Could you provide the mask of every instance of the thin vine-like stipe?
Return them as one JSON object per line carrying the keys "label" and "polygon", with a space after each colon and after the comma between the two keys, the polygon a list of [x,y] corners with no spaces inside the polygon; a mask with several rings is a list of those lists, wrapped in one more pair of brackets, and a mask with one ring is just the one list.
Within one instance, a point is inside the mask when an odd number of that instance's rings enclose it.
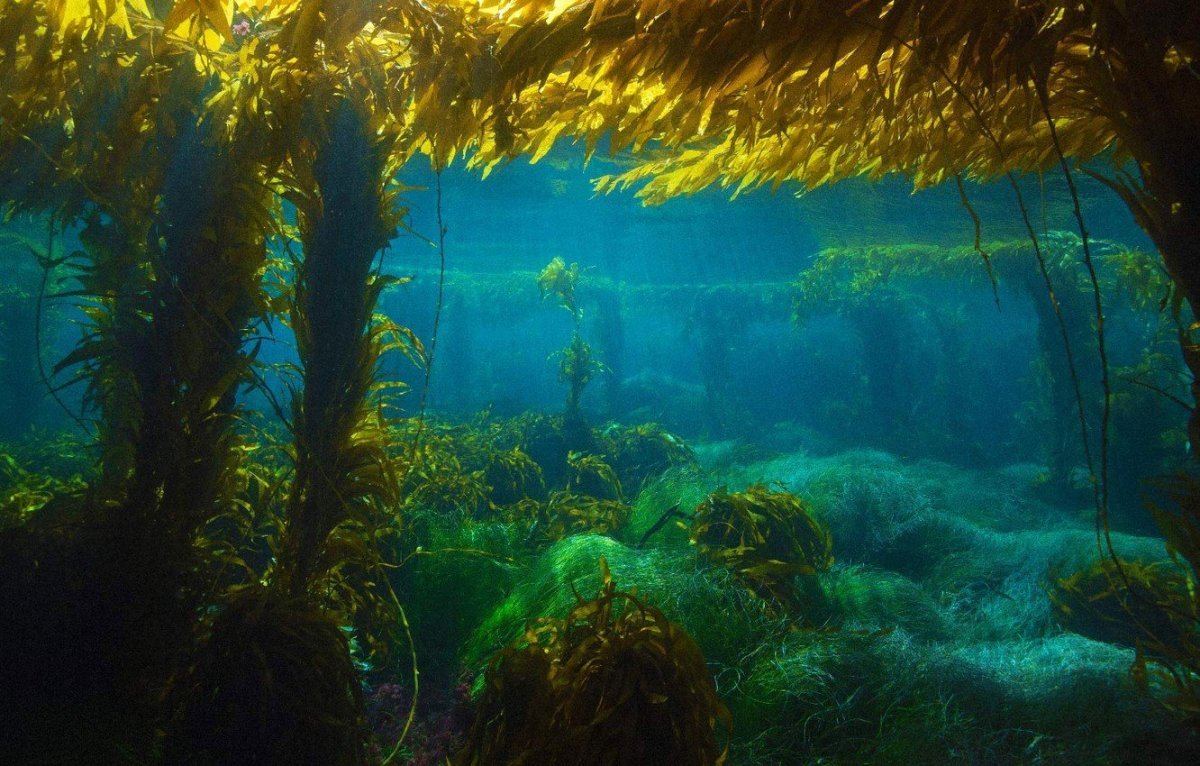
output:
{"label": "thin vine-like stipe", "polygon": [[489,552],[485,550],[473,548],[449,547],[431,550],[420,548],[412,552],[396,564],[381,563],[381,566],[391,569],[401,569],[411,560],[420,556],[435,556],[445,554],[459,554],[478,557],[500,562],[518,567],[523,566],[513,558]]}
{"label": "thin vine-like stipe", "polygon": [[1101,504],[1097,524],[1103,530],[1103,542],[1127,589],[1132,592],[1130,580],[1114,549],[1109,521],[1108,452],[1108,434],[1111,411],[1111,389],[1108,366],[1102,297],[1080,201],[1073,174],[1067,161],[1058,136],[1057,127],[1049,108],[1049,99],[1043,82],[1034,77],[1034,87],[1047,123],[1051,140],[1073,201],[1073,212],[1080,233],[1084,258],[1092,288],[1096,319],[1096,333],[1101,366],[1101,378],[1104,398],[1100,440],[1100,487]]}
{"label": "thin vine-like stipe", "polygon": [[[1102,517],[1107,522],[1104,501],[1107,497],[1107,471],[1101,475],[1106,487],[1102,496],[1096,480],[1095,463],[1091,449],[1086,420],[1086,411],[1073,351],[1059,302],[1050,277],[1038,237],[1030,219],[1028,207],[1012,170],[1007,170],[1005,175],[1014,192],[1023,221],[1033,247],[1062,338],[1075,396],[1082,444],[1093,487],[1093,494],[1098,524]],[[941,64],[935,61],[928,62],[970,110],[986,140],[994,146],[1002,165],[1007,165],[1007,156],[1002,143],[988,124],[979,106]],[[891,38],[914,54],[918,53],[915,46],[892,33],[888,33]],[[880,32],[884,30],[854,18],[859,23]],[[937,111],[940,119],[945,122],[939,103]]]}
{"label": "thin vine-like stipe", "polygon": [[969,199],[960,173],[954,174],[961,203],[972,219],[974,232],[974,239],[973,244],[975,252],[980,256],[984,264],[997,309],[1001,311],[1001,305],[997,282],[992,265],[990,255],[981,248],[981,220]]}
{"label": "thin vine-like stipe", "polygon": [[[1092,485],[1097,524],[1103,519],[1107,527],[1106,499],[1107,491],[1102,498],[1096,479],[1095,462],[1091,448],[1087,425],[1086,411],[1074,353],[1060,305],[1038,236],[1031,221],[1028,206],[1013,172],[1009,170],[1005,175],[1013,191],[1026,230],[1033,247],[1040,273],[1043,279],[1061,337],[1072,385],[1079,425],[1082,445]],[[1004,163],[1006,156],[1003,146],[993,131],[989,128],[979,107],[941,65],[934,62],[933,67],[970,109],[986,139],[993,145],[1000,160]],[[935,94],[935,104],[939,118],[945,126],[945,119]],[[898,41],[915,54],[916,50],[908,43],[894,37]],[[959,190],[964,202],[967,202],[964,189],[960,182]],[[1107,472],[1102,478],[1107,487]]]}
{"label": "thin vine-like stipe", "polygon": [[[435,194],[436,220],[438,231],[439,272],[433,326],[426,356],[424,374],[418,408],[417,423],[410,449],[410,457],[401,486],[406,484],[416,462],[419,445],[425,426],[427,404],[431,381],[432,368],[438,341],[444,294],[446,262],[445,251],[445,236],[447,232],[443,217],[442,192],[442,177],[444,169],[439,160],[431,159],[435,172]],[[437,156],[435,145],[433,156]]]}
{"label": "thin vine-like stipe", "polygon": [[1074,355],[1066,325],[1056,291],[1049,273],[1039,239],[1031,221],[1028,207],[1014,175],[1010,170],[1005,174],[1013,190],[1028,235],[1033,245],[1040,272],[1047,290],[1063,342],[1077,407],[1077,413],[1080,424],[1082,444],[1093,488],[1093,494],[1098,521],[1102,514],[1099,484],[1096,480],[1095,462],[1088,433],[1082,390]]}
{"label": "thin vine-like stipe", "polygon": [[[436,199],[436,218],[438,230],[439,274],[436,304],[431,338],[426,356],[423,384],[418,408],[417,423],[410,449],[410,458],[400,487],[406,484],[415,464],[420,441],[424,428],[428,395],[443,303],[445,272],[445,240],[446,228],[444,224],[442,206],[442,182],[443,166],[434,159]],[[414,638],[404,609],[386,575],[380,570],[380,577],[386,585],[397,611],[409,645],[412,668],[413,690],[412,699],[404,727],[392,750],[382,762],[386,766],[396,757],[414,721],[419,697],[419,670]]]}
{"label": "thin vine-like stipe", "polygon": [[1134,376],[1126,375],[1118,375],[1119,378],[1131,384],[1145,388],[1162,396],[1167,400],[1179,406],[1190,413],[1193,409],[1192,406],[1179,397],[1164,389]]}
{"label": "thin vine-like stipe", "polygon": [[62,262],[53,260],[54,224],[52,216],[47,222],[47,234],[46,253],[44,257],[38,254],[32,247],[28,248],[39,264],[41,271],[38,294],[35,306],[35,321],[34,334],[36,366],[40,381],[49,394],[58,405],[78,426],[86,434],[92,433],[85,421],[73,412],[59,396],[59,389],[51,384],[45,370],[42,351],[42,326],[44,302],[50,271]]}
{"label": "thin vine-like stipe", "polygon": [[418,659],[415,646],[415,642],[406,613],[385,573],[377,566],[377,573],[387,587],[390,596],[399,616],[409,646],[412,669],[413,690],[412,699],[404,726],[392,750],[382,761],[382,766],[387,766],[397,755],[414,722],[419,693],[419,676]]}

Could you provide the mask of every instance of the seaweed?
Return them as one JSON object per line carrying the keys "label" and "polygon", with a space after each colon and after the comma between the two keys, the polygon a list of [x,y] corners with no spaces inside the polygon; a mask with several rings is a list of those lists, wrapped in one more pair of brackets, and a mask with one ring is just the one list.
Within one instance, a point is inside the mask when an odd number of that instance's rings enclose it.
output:
{"label": "seaweed", "polygon": [[696,459],[692,450],[685,442],[656,423],[646,423],[628,427],[611,424],[602,431],[602,449],[620,482],[621,487],[636,496],[647,482],[676,466],[694,465]]}
{"label": "seaweed", "polygon": [[561,257],[556,257],[538,274],[537,281],[543,299],[553,296],[572,317],[573,329],[571,340],[566,347],[556,353],[559,358],[559,381],[568,385],[568,394],[565,413],[568,423],[581,420],[580,405],[584,390],[597,374],[607,371],[606,367],[593,357],[590,345],[584,339],[582,333],[583,311],[575,296],[575,290],[579,280],[580,269],[577,263],[572,263],[568,268]]}
{"label": "seaweed", "polygon": [[732,571],[739,580],[760,598],[792,610],[801,610],[805,601],[793,582],[796,576],[811,576],[833,565],[832,540],[826,527],[810,515],[804,503],[794,495],[784,492],[773,492],[762,485],[753,485],[744,492],[732,493],[722,488],[710,494],[696,508],[690,523],[690,539],[705,558]]}
{"label": "seaweed", "polygon": [[[1121,560],[1119,565],[1110,559],[1102,559],[1086,569],[1067,575],[1051,570],[1047,591],[1057,620],[1063,628],[1095,640],[1148,650],[1145,640],[1151,637],[1164,646],[1179,646],[1196,627],[1177,620],[1174,610],[1188,601],[1188,580],[1169,562],[1146,563],[1134,560]],[[1166,659],[1166,654],[1150,651],[1150,658]]]}
{"label": "seaweed", "polygon": [[712,678],[696,643],[658,609],[617,588],[604,558],[599,558],[603,585],[595,598],[587,600],[576,594],[576,604],[564,618],[542,618],[528,628],[524,636],[491,659],[466,746],[454,761],[461,766],[508,763],[585,766],[592,764],[721,764],[725,757],[714,731],[720,723],[728,732],[732,723],[727,710],[718,700]]}
{"label": "seaweed", "polygon": [[612,534],[624,525],[629,515],[629,506],[617,500],[607,500],[566,490],[551,492],[547,502],[535,505],[536,521],[533,530],[541,540],[551,542],[559,540],[569,535],[585,533]]}
{"label": "seaweed", "polygon": [[194,666],[178,693],[182,701],[180,715],[164,745],[164,761],[175,764],[273,763],[349,765],[366,763],[367,734],[358,675],[350,657],[348,640],[334,616],[314,606],[305,595],[291,597],[277,588],[252,585],[233,591],[224,601],[196,655]]}

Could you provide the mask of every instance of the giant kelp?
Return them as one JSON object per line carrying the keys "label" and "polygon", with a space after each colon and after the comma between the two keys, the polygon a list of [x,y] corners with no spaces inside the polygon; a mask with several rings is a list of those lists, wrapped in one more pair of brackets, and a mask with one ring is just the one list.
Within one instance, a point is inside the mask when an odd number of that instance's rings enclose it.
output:
{"label": "giant kelp", "polygon": [[570,313],[573,325],[572,337],[567,346],[557,353],[559,360],[559,381],[568,385],[568,392],[565,414],[569,421],[579,420],[580,416],[580,406],[584,390],[597,374],[605,371],[604,366],[594,358],[590,345],[584,340],[582,332],[583,310],[575,295],[580,275],[580,266],[574,262],[568,267],[562,257],[556,257],[538,274],[537,281],[542,298],[554,297],[562,307]]}
{"label": "giant kelp", "polygon": [[[276,505],[281,486],[291,486],[283,519],[251,547],[279,551],[263,573],[275,598],[296,597],[271,615],[312,638],[279,644],[280,655],[311,650],[344,671],[347,650],[330,628],[380,592],[374,548],[391,528],[374,513],[394,488],[382,409],[369,395],[383,324],[371,316],[378,286],[369,266],[383,235],[376,223],[394,212],[382,184],[411,154],[427,153],[439,167],[472,147],[474,163],[489,167],[521,150],[541,157],[561,134],[581,135],[590,151],[607,135],[615,148],[661,146],[663,159],[638,165],[620,181],[648,180],[647,197],[673,196],[719,181],[745,188],[792,179],[810,185],[862,172],[904,171],[922,185],[962,174],[995,175],[1047,168],[1115,148],[1134,157],[1141,175],[1108,177],[1158,243],[1183,300],[1200,301],[1200,265],[1192,249],[1197,229],[1196,146],[1196,8],[1183,0],[1154,4],[860,2],[666,3],[656,0],[335,3],[94,0],[50,3],[14,0],[0,9],[0,191],[6,204],[52,212],[57,227],[83,226],[83,252],[71,258],[87,313],[85,341],[59,367],[77,370],[99,419],[104,472],[93,494],[67,502],[70,522],[42,535],[26,528],[3,538],[4,559],[17,575],[3,580],[23,630],[13,642],[32,666],[54,667],[59,634],[98,633],[102,647],[61,667],[88,680],[82,714],[51,721],[76,732],[109,699],[125,700],[143,723],[161,715],[161,687],[175,677],[204,678],[203,660],[185,669],[197,628],[250,619],[233,592],[212,594],[206,537],[231,506]],[[296,474],[245,482],[236,405],[239,388],[254,377],[248,330],[265,309],[262,284],[268,237],[289,230],[296,211],[302,244],[292,317],[305,367],[293,419]],[[542,421],[543,453],[522,449],[553,484],[567,481],[571,453],[601,454],[591,429]],[[577,331],[560,367],[574,415],[595,362]],[[70,690],[61,682],[42,685],[19,724]],[[232,657],[224,624],[203,642],[210,657]],[[66,594],[60,629],[35,622],[44,605],[58,605]],[[126,740],[150,754],[157,724],[144,724]],[[530,470],[513,452],[492,487]],[[357,760],[362,753],[344,737],[329,760]],[[352,244],[346,263],[332,256],[332,230]],[[98,742],[88,753],[102,759],[130,749]],[[1097,352],[1104,354],[1103,308],[1096,295]],[[343,142],[352,149],[344,169],[326,150]],[[724,362],[716,332],[711,338],[713,370]],[[1081,214],[1081,248],[1090,268],[1091,252]],[[1199,366],[1184,322],[1186,360]],[[97,739],[124,728],[106,718]],[[35,690],[38,679],[26,675],[14,689]],[[1107,479],[1102,445],[1098,479]]]}

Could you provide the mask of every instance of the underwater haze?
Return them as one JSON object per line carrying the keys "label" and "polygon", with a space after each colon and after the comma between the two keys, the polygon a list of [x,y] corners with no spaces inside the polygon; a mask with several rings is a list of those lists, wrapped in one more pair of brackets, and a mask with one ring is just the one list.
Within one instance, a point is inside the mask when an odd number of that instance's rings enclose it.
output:
{"label": "underwater haze", "polygon": [[0,0],[0,765],[237,766],[1192,766],[1200,763],[1200,93],[1200,2],[1164,0]]}
{"label": "underwater haze", "polygon": [[[427,381],[419,353],[390,352],[379,362],[379,381],[404,386],[389,402],[388,445],[403,474],[385,546],[391,590],[404,608],[405,632],[385,650],[351,643],[365,708],[369,757],[428,764],[474,752],[466,762],[506,763],[522,748],[567,746],[550,721],[497,732],[482,724],[518,680],[520,652],[580,652],[561,643],[580,630],[607,632],[644,664],[682,640],[699,650],[698,680],[671,679],[711,708],[691,736],[717,740],[705,758],[736,764],[831,763],[1185,763],[1198,751],[1155,694],[1130,676],[1140,640],[1112,591],[1109,552],[1096,537],[1094,484],[1102,393],[1092,296],[1064,187],[1051,177],[1026,185],[1039,210],[1037,233],[1057,291],[1059,325],[1008,187],[971,185],[989,262],[974,249],[972,221],[955,189],[914,192],[900,179],[847,182],[808,194],[708,192],[649,208],[627,194],[595,195],[589,180],[609,162],[560,149],[538,164],[503,165],[486,182],[463,170],[407,169],[408,227],[386,247],[378,268],[402,281],[383,290],[377,308],[433,357]],[[1082,189],[1107,313],[1109,529],[1114,550],[1152,587],[1176,571],[1144,505],[1152,483],[1188,465],[1190,448],[1177,405],[1185,378],[1145,237],[1108,191],[1094,184]],[[40,223],[16,218],[5,227],[4,252],[14,277],[3,299],[5,525],[37,525],[57,496],[98,481],[94,394],[69,387],[59,366],[88,320],[71,296],[55,298],[27,247],[39,241]],[[281,317],[256,342],[258,375],[238,393],[247,412],[241,493],[279,492],[293,470],[281,449],[288,401],[299,363],[292,323]],[[205,532],[246,570],[271,572],[274,518],[259,512]],[[614,655],[596,660],[634,695],[645,685]],[[641,646],[625,633],[661,631],[657,619],[683,636]],[[598,625],[592,607],[629,600],[616,624]],[[55,252],[94,245],[78,230],[50,243]],[[205,729],[187,732],[186,748],[216,747]],[[661,753],[603,762],[678,762]],[[633,748],[621,730],[587,734]],[[46,280],[65,283],[67,265],[53,265]],[[1090,453],[1082,447],[1079,404],[1083,403]],[[1145,285],[1117,281],[1140,268]],[[413,659],[422,673],[414,708]],[[1160,630],[1180,627],[1155,615]]]}

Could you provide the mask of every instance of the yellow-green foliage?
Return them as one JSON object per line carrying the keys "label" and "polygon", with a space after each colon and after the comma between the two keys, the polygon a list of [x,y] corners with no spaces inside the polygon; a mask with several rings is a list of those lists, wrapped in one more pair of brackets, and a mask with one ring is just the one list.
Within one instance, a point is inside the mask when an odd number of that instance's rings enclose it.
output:
{"label": "yellow-green foliage", "polygon": [[546,503],[537,505],[536,530],[542,540],[557,541],[569,535],[584,533],[610,534],[621,528],[629,517],[629,506],[617,500],[602,499],[565,490],[552,492]]}
{"label": "yellow-green foliage", "polygon": [[569,452],[567,459],[569,474],[566,488],[584,491],[596,497],[623,500],[624,496],[620,479],[611,465],[600,455]]}
{"label": "yellow-green foliage", "polygon": [[[902,294],[914,278],[948,278],[983,283],[994,277],[1002,284],[1007,282],[1042,289],[1035,252],[1028,239],[1004,242],[983,243],[980,251],[970,246],[949,247],[921,244],[895,244],[823,249],[793,284],[793,313],[801,319],[811,311],[832,305],[840,309],[861,301],[876,301],[888,291]],[[1098,275],[1104,286],[1125,290],[1136,308],[1147,308],[1163,300],[1168,286],[1162,270],[1144,253],[1107,240],[1093,240],[1089,243],[1097,260]],[[1042,255],[1060,290],[1091,290],[1079,265],[1083,244],[1076,234],[1052,230],[1038,240]]]}
{"label": "yellow-green foliage", "polygon": [[599,373],[605,371],[604,365],[594,358],[589,344],[584,340],[578,330],[572,337],[571,343],[559,352],[559,381],[570,386],[569,406],[573,410],[577,409],[583,390],[594,378]]}
{"label": "yellow-green foliage", "polygon": [[[592,451],[568,451],[562,418],[527,415],[507,420],[481,419],[469,424],[426,423],[415,451],[411,446],[416,434],[415,422],[393,424],[392,437],[401,460],[406,463],[403,507],[410,510],[421,508],[444,512],[462,510],[479,517],[485,515],[529,528],[527,539],[540,545],[582,532],[611,534],[625,525],[630,511],[624,486],[640,487],[648,479],[674,466],[694,463],[692,452],[682,441],[655,424],[626,427],[612,425],[603,430],[589,431]],[[550,466],[558,454],[554,445],[562,448],[563,471]]]}
{"label": "yellow-green foliage", "polygon": [[789,606],[799,606],[792,580],[798,575],[812,575],[831,566],[833,562],[831,537],[827,529],[810,515],[800,499],[787,492],[772,492],[762,485],[753,485],[744,492],[730,494],[724,487],[712,493],[697,506],[691,523],[690,538],[702,555],[729,570],[760,597]]}
{"label": "yellow-green foliage", "polygon": [[1155,635],[1144,638],[1145,652],[1139,656],[1139,665],[1145,669],[1145,654],[1155,655],[1165,658],[1162,664],[1163,671],[1156,674],[1174,690],[1169,705],[1183,715],[1195,726],[1200,726],[1200,583],[1200,481],[1193,478],[1182,477],[1166,487],[1173,507],[1151,506],[1151,510],[1166,541],[1169,554],[1183,568],[1182,583],[1169,591],[1167,603],[1172,624],[1179,629],[1179,643],[1167,644]]}
{"label": "yellow-green foliage", "polygon": [[603,449],[609,463],[620,478],[622,488],[633,497],[647,480],[659,475],[673,466],[695,464],[695,455],[687,444],[654,422],[630,427],[611,426],[602,433]]}
{"label": "yellow-green foliage", "polygon": [[516,502],[524,498],[535,498],[543,496],[546,490],[542,468],[529,455],[516,446],[506,450],[495,450],[489,455],[484,472],[484,479],[491,490],[489,502],[493,508]]}
{"label": "yellow-green foliage", "polygon": [[5,488],[0,491],[0,529],[18,526],[24,523],[34,514],[56,498],[83,492],[87,485],[79,474],[66,479],[37,473],[24,469],[11,454],[0,452],[0,478]]}
{"label": "yellow-green foliage", "polygon": [[480,427],[468,425],[454,426],[442,423],[427,423],[421,431],[416,450],[411,447],[417,436],[417,424],[412,421],[393,426],[392,438],[401,451],[400,458],[407,466],[404,470],[403,505],[408,508],[426,508],[445,511],[462,509],[474,514],[497,510],[527,498],[540,498],[546,493],[541,468],[519,446],[499,447],[494,438],[507,424]]}
{"label": "yellow-green foliage", "polygon": [[642,603],[634,594],[618,591],[603,556],[600,560],[602,587],[596,598],[585,600],[576,594],[576,603],[564,619],[544,618],[526,630],[524,637],[498,653],[489,664],[485,685],[466,746],[455,762],[464,766],[510,763],[582,766],[605,764],[705,766],[725,760],[714,731],[719,722],[729,729],[729,714],[718,699],[712,677],[695,642],[656,607]]}
{"label": "yellow-green foliage", "polygon": [[543,299],[553,296],[559,301],[560,305],[571,313],[573,317],[579,318],[581,310],[576,301],[575,294],[575,289],[578,283],[580,271],[578,263],[573,263],[568,267],[562,257],[555,257],[537,276],[538,287]]}
{"label": "yellow-green foliage", "polygon": [[1092,638],[1134,646],[1137,652],[1133,670],[1134,680],[1147,689],[1151,682],[1170,690],[1165,700],[1168,707],[1195,725],[1200,725],[1200,600],[1197,596],[1194,573],[1163,562],[1152,564],[1106,558],[1089,568],[1064,577],[1053,576],[1048,592],[1060,623],[1068,629]]}

